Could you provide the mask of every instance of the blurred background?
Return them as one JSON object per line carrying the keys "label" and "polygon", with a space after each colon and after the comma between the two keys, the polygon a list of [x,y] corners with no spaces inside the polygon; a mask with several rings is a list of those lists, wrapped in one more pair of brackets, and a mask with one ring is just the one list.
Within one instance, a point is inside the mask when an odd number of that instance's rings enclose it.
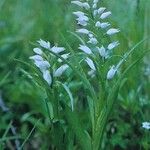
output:
{"label": "blurred background", "polygon": [[[69,0],[0,0],[0,139],[1,137],[0,143],[1,147],[9,149],[15,149],[15,145],[19,144],[29,133],[39,118],[43,118],[47,115],[43,98],[43,92],[40,88],[33,84],[27,76],[26,71],[28,72],[28,67],[16,60],[17,59],[30,63],[29,57],[33,54],[32,50],[35,42],[41,38],[54,44],[65,45],[64,40],[61,39],[63,35],[73,48],[76,44],[75,39],[67,31],[74,31],[76,25],[72,14],[73,8]],[[108,124],[106,134],[105,132],[104,146],[106,149],[125,150],[143,150],[149,148],[150,150],[150,138],[148,139],[150,132],[141,128],[141,123],[145,121],[150,121],[150,57],[147,55],[138,65],[131,70],[127,77],[128,81],[122,89],[116,104],[115,109],[111,115],[111,120]],[[117,53],[123,53],[132,47],[141,40],[149,36],[150,34],[150,0],[103,0],[102,4],[112,11],[112,16],[111,18],[114,25],[120,28],[121,32],[119,36],[120,45]],[[40,147],[42,149],[48,149],[49,145],[49,139],[53,139],[48,132],[49,128],[44,119],[39,122],[36,131],[32,134],[24,149],[36,149]],[[125,65],[129,65],[132,60],[136,60],[144,50],[150,50],[150,41],[148,40],[139,46],[135,54]],[[7,134],[7,138],[2,138],[9,125],[11,125],[11,130]],[[9,140],[9,137],[14,137],[14,140]]]}

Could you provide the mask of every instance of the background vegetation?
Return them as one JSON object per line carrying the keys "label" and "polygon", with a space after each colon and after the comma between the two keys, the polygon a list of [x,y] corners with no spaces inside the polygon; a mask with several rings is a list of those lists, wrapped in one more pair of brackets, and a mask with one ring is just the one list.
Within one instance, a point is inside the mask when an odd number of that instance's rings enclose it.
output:
{"label": "background vegetation", "polygon": [[[75,27],[74,19],[72,15],[72,7],[69,0],[0,0],[0,143],[1,149],[16,149],[17,145],[21,145],[24,140],[28,139],[23,147],[26,149],[52,149],[60,142],[54,141],[61,131],[61,129],[55,133],[51,133],[47,118],[48,118],[45,106],[44,99],[45,96],[41,88],[36,85],[28,76],[28,68],[21,63],[15,60],[16,59],[31,63],[28,58],[32,55],[33,44],[39,39],[49,40],[52,43],[57,43],[64,46],[62,35],[70,42],[72,47],[77,44],[74,38],[66,31],[72,31]],[[126,82],[119,95],[107,127],[103,144],[104,149],[117,150],[139,150],[150,149],[150,132],[141,128],[141,123],[145,121],[150,121],[150,57],[147,55],[137,66],[133,68],[127,76]],[[111,10],[113,14],[111,19],[114,24],[121,29],[121,34],[119,35],[120,45],[117,52],[123,52],[132,47],[141,40],[149,36],[150,28],[150,0],[103,0],[103,4]],[[77,93],[80,97],[81,101],[77,103],[79,113],[82,117],[83,123],[88,126],[88,121],[86,115],[86,100],[82,92],[80,84],[74,83],[73,93]],[[129,65],[131,61],[139,57],[143,50],[149,50],[149,40],[137,48],[136,52],[125,65]],[[66,143],[73,142],[69,138]],[[77,86],[79,90],[75,90]],[[77,145],[74,149],[78,149]]]}

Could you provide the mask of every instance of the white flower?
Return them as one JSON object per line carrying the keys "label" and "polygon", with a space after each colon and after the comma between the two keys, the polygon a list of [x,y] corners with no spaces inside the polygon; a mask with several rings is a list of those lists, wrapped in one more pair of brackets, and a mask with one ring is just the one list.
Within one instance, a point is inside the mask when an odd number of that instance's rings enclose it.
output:
{"label": "white flower", "polygon": [[40,45],[42,47],[48,49],[50,49],[50,43],[45,41],[41,39],[38,41],[37,41]]}
{"label": "white flower", "polygon": [[[70,53],[65,54],[61,55],[62,58],[67,59],[69,57]],[[59,62],[61,62],[59,63],[63,62],[63,60],[59,58],[58,61]]]}
{"label": "white flower", "polygon": [[90,5],[86,2],[82,4],[83,8],[87,9],[86,10],[90,9]]}
{"label": "white flower", "polygon": [[47,61],[35,61],[34,63],[41,71],[42,72],[43,72],[49,68],[50,66],[49,62]]}
{"label": "white flower", "polygon": [[100,7],[98,10],[98,14],[100,14],[104,12],[106,8],[104,7]]}
{"label": "white flower", "polygon": [[75,4],[79,6],[79,7],[83,7],[83,3],[79,1],[71,1],[72,4]]}
{"label": "white flower", "polygon": [[87,54],[92,54],[92,52],[90,48],[85,45],[80,45],[79,48],[81,50]]}
{"label": "white flower", "polygon": [[100,21],[97,21],[95,25],[96,27],[100,27],[101,25]]}
{"label": "white flower", "polygon": [[95,2],[92,7],[95,9],[96,9],[97,5]]}
{"label": "white flower", "polygon": [[112,35],[121,31],[118,29],[112,28],[108,30],[107,33],[108,35]]}
{"label": "white flower", "polygon": [[43,58],[39,55],[35,55],[30,57],[29,58],[35,61],[43,61]]}
{"label": "white flower", "polygon": [[111,14],[111,12],[109,11],[104,13],[99,17],[102,19],[104,19],[110,16]]}
{"label": "white flower", "polygon": [[116,73],[117,69],[114,65],[110,68],[110,69],[107,74],[107,79],[109,80],[113,78]]}
{"label": "white flower", "polygon": [[36,54],[41,55],[42,55],[43,52],[42,51],[40,48],[34,48],[33,50]]}
{"label": "white flower", "polygon": [[88,34],[89,38],[93,38],[95,36],[91,33]]}
{"label": "white flower", "polygon": [[90,10],[90,5],[86,2],[83,3],[79,1],[71,1],[72,4],[75,4],[82,8],[84,8],[88,10],[89,8]]}
{"label": "white flower", "polygon": [[96,38],[93,37],[89,39],[88,43],[90,43],[96,45],[98,42]]}
{"label": "white flower", "polygon": [[119,42],[117,41],[115,42],[113,42],[109,44],[107,48],[110,50],[113,49],[119,45]]}
{"label": "white flower", "polygon": [[55,46],[50,49],[52,52],[59,54],[57,53],[59,53],[65,50],[65,48],[63,47],[59,47]]}
{"label": "white flower", "polygon": [[97,27],[99,27],[103,29],[109,26],[110,24],[107,22],[100,23],[100,21],[97,21],[95,25]]}
{"label": "white flower", "polygon": [[100,55],[103,57],[106,57],[107,53],[106,54],[106,49],[102,46],[101,48],[97,47]]}
{"label": "white flower", "polygon": [[78,17],[86,15],[82,12],[80,11],[79,11],[75,12],[72,13]]}
{"label": "white flower", "polygon": [[95,16],[98,14],[98,10],[94,10],[93,13],[94,17]]}
{"label": "white flower", "polygon": [[52,82],[52,78],[49,71],[47,70],[46,69],[43,73],[43,77],[46,82],[47,82],[50,86]]}
{"label": "white flower", "polygon": [[142,125],[142,127],[148,130],[150,129],[150,122],[143,122]]}
{"label": "white flower", "polygon": [[66,64],[63,65],[57,69],[54,73],[54,77],[58,77],[62,75],[65,70],[66,72],[66,70],[69,66]]}
{"label": "white flower", "polygon": [[103,29],[111,25],[107,22],[104,22],[100,24],[100,27]]}
{"label": "white flower", "polygon": [[81,29],[77,29],[76,32],[84,34],[89,34],[90,33],[89,30],[83,28]]}
{"label": "white flower", "polygon": [[76,20],[79,22],[77,23],[83,26],[86,26],[87,25],[87,21],[90,19],[86,16],[84,15],[79,16]]}
{"label": "white flower", "polygon": [[93,3],[98,3],[99,0],[94,0]]}
{"label": "white flower", "polygon": [[94,63],[91,59],[87,57],[85,61],[86,61],[89,66],[92,70],[96,70]]}

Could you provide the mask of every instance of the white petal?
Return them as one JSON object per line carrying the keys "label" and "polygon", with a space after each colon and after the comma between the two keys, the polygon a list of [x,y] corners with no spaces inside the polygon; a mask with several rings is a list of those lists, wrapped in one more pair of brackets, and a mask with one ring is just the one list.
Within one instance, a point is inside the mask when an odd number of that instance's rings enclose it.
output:
{"label": "white petal", "polygon": [[99,0],[94,0],[93,3],[98,3]]}
{"label": "white petal", "polygon": [[89,34],[90,33],[89,30],[83,28],[81,29],[77,29],[76,32],[84,34]]}
{"label": "white petal", "polygon": [[110,69],[107,74],[107,79],[109,80],[113,78],[116,73],[117,70],[115,66],[113,65]]}
{"label": "white petal", "polygon": [[42,72],[43,72],[49,68],[50,66],[49,62],[47,61],[35,61],[34,63],[41,71]]}
{"label": "white petal", "polygon": [[76,19],[78,21],[78,25],[79,24],[83,26],[86,26],[87,25],[87,21],[90,19],[86,16],[85,15],[81,16]]}
{"label": "white petal", "polygon": [[95,25],[96,27],[100,27],[101,25],[100,21],[97,21]]}
{"label": "white petal", "polygon": [[73,12],[74,15],[78,17],[86,15],[82,12],[80,11],[76,11],[78,12]]}
{"label": "white petal", "polygon": [[96,38],[93,37],[89,39],[88,43],[90,43],[94,45],[96,45],[98,42]]}
{"label": "white petal", "polygon": [[102,19],[104,19],[110,16],[111,14],[111,12],[109,11],[104,13],[99,17]]}
{"label": "white petal", "polygon": [[79,5],[77,6],[83,7],[83,3],[79,1],[71,1],[72,4]]}
{"label": "white petal", "polygon": [[37,41],[40,45],[42,47],[48,49],[50,48],[50,43],[45,41],[41,39],[38,41]]}
{"label": "white petal", "polygon": [[98,50],[100,54],[102,57],[106,57],[106,49],[102,46],[100,49],[98,46]]}
{"label": "white petal", "polygon": [[80,16],[75,20],[80,21],[89,21],[89,18],[87,16],[83,15],[84,16]]}
{"label": "white petal", "polygon": [[113,49],[119,45],[119,42],[117,41],[115,42],[113,42],[109,44],[107,48],[110,50]]}
{"label": "white petal", "polygon": [[86,10],[90,9],[90,5],[86,2],[85,1],[82,5],[84,9],[85,8]]}
{"label": "white petal", "polygon": [[34,48],[33,50],[36,54],[41,55],[42,55],[43,52],[42,51],[40,48]]}
{"label": "white petal", "polygon": [[86,60],[85,60],[89,66],[92,70],[96,70],[94,63],[90,58],[86,58]]}
{"label": "white petal", "polygon": [[111,25],[107,22],[104,22],[100,24],[100,27],[103,29]]}
{"label": "white petal", "polygon": [[66,70],[69,66],[66,64],[63,65],[57,69],[54,73],[54,77],[58,77],[62,75],[65,70],[66,72]]}
{"label": "white petal", "polygon": [[95,36],[91,33],[88,34],[89,38],[93,38]]}
{"label": "white petal", "polygon": [[148,130],[150,129],[150,122],[143,122],[142,125],[142,127]]}
{"label": "white petal", "polygon": [[92,7],[92,8],[96,9],[97,8],[97,4],[95,2]]}
{"label": "white petal", "polygon": [[80,45],[79,48],[81,50],[87,54],[92,54],[92,52],[90,48],[85,45]]}
{"label": "white petal", "polygon": [[59,54],[57,53],[59,53],[65,50],[65,48],[63,47],[59,47],[55,46],[50,49],[52,52]]}
{"label": "white petal", "polygon": [[107,33],[108,35],[112,35],[121,31],[118,29],[112,28],[108,30]]}
{"label": "white petal", "polygon": [[39,55],[35,55],[30,57],[29,58],[35,61],[43,61],[43,58]]}
{"label": "white petal", "polygon": [[97,21],[95,25],[97,27],[99,27],[103,29],[109,26],[110,24],[107,22],[100,23],[100,21]]}
{"label": "white petal", "polygon": [[47,70],[43,72],[43,77],[46,82],[47,82],[50,86],[52,82],[52,78],[49,71]]}
{"label": "white petal", "polygon": [[[61,55],[62,58],[67,59],[69,57],[70,53],[65,54]],[[59,57],[58,62],[62,63],[60,62],[63,62]]]}
{"label": "white petal", "polygon": [[104,13],[103,12],[107,9],[105,7],[100,7],[98,10],[98,14]]}
{"label": "white petal", "polygon": [[93,13],[94,17],[95,16],[98,14],[98,10],[94,10]]}

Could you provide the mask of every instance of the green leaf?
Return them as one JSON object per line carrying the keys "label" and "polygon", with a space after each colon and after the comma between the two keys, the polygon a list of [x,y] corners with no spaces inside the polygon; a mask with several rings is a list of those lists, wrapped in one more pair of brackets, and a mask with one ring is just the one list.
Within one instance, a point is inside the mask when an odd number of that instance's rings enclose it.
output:
{"label": "green leaf", "polygon": [[85,131],[82,127],[80,122],[78,118],[80,118],[75,112],[75,111],[72,112],[69,107],[65,104],[61,102],[62,107],[64,108],[64,112],[66,119],[68,123],[72,129],[77,138],[78,141],[83,150],[91,150],[91,140]]}

